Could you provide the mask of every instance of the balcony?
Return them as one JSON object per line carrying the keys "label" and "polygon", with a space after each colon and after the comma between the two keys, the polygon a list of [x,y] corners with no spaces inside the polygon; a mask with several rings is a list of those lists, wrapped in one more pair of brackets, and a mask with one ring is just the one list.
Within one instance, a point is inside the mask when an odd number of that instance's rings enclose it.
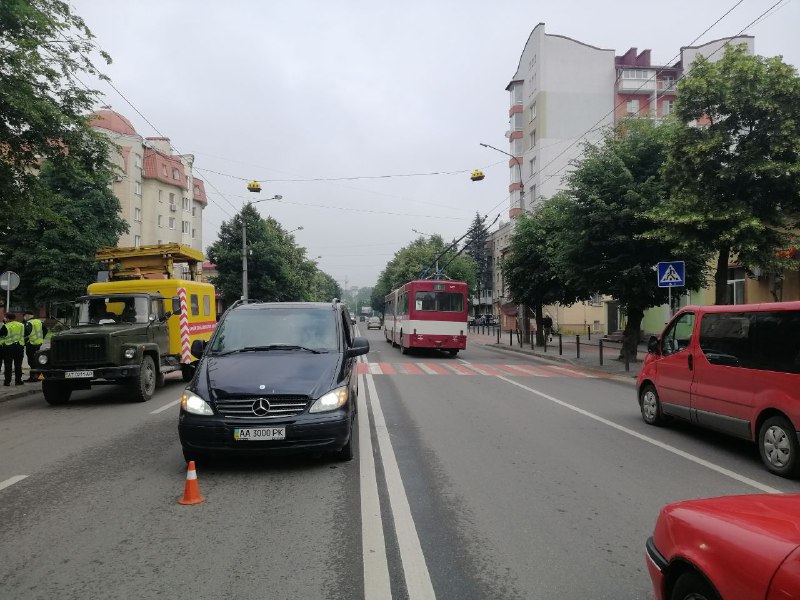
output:
{"label": "balcony", "polygon": [[621,93],[630,93],[651,94],[656,91],[656,81],[653,79],[638,79],[626,78],[618,80],[617,90]]}

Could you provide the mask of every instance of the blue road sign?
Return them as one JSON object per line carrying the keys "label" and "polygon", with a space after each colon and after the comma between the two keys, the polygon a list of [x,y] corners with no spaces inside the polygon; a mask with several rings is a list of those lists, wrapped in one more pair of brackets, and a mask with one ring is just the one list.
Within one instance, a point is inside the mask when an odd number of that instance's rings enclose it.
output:
{"label": "blue road sign", "polygon": [[658,287],[683,287],[685,284],[685,261],[672,261],[670,262],[661,262],[657,263],[657,269]]}

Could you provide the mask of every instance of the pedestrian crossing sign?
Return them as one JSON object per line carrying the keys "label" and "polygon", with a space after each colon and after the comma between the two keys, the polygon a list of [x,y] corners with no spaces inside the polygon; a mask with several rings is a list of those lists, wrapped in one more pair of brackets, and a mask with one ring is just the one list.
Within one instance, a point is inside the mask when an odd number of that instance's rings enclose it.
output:
{"label": "pedestrian crossing sign", "polygon": [[683,287],[685,284],[685,265],[684,261],[672,261],[670,262],[659,262],[657,265],[658,283],[658,287]]}

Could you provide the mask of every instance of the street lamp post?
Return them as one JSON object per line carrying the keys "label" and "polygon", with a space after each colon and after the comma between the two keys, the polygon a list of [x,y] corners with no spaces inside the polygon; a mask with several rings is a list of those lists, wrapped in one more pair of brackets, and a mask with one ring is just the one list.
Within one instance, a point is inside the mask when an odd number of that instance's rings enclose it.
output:
{"label": "street lamp post", "polygon": [[[492,149],[512,158],[519,169],[520,195],[520,212],[525,212],[525,207],[524,202],[525,186],[523,178],[520,158],[516,157],[511,154],[500,149],[485,143],[480,143],[481,146]],[[523,330],[523,338],[528,339],[530,327],[527,317],[527,310],[525,304],[520,304],[518,307],[518,313],[521,313]]]}
{"label": "street lamp post", "polygon": [[[243,209],[242,216],[242,300],[248,300],[248,266],[247,259],[248,255],[246,239],[246,216]],[[256,193],[260,193],[261,187],[258,182],[252,181],[247,186],[248,191]],[[278,200],[282,199],[282,195],[276,195],[270,198],[259,199],[253,202],[248,201],[247,206],[260,202],[272,200]]]}

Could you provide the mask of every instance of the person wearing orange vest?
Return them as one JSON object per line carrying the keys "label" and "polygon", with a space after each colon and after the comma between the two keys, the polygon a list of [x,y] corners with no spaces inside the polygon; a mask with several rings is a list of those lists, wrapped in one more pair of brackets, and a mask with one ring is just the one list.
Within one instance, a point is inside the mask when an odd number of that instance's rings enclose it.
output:
{"label": "person wearing orange vest", "polygon": [[10,386],[12,373],[12,363],[14,372],[16,385],[23,385],[22,372],[22,362],[24,355],[24,348],[25,328],[23,324],[16,320],[16,315],[13,313],[7,313],[6,317],[8,321],[0,328],[0,338],[4,338],[4,386]]}

